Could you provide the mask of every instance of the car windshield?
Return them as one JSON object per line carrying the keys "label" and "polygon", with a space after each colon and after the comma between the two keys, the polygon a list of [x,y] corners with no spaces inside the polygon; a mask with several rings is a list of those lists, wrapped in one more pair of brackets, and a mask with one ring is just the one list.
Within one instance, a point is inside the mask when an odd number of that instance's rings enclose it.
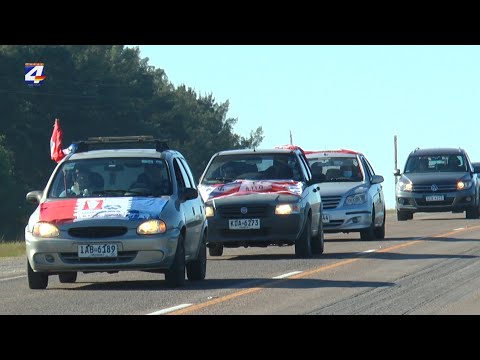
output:
{"label": "car windshield", "polygon": [[438,155],[418,156],[414,155],[409,157],[406,163],[404,173],[420,173],[443,172],[467,172],[467,165],[465,157],[462,155]]}
{"label": "car windshield", "polygon": [[167,164],[163,159],[141,158],[97,158],[82,160],[72,160],[64,162],[58,170],[48,191],[48,198],[99,196],[118,197],[125,196],[160,196],[172,194],[171,178],[169,173]]}
{"label": "car windshield", "polygon": [[364,179],[362,170],[356,157],[337,157],[321,156],[323,157],[309,158],[309,163],[311,167],[312,173],[316,180],[320,182],[358,182]]}
{"label": "car windshield", "polygon": [[202,180],[202,185],[207,185],[232,182],[236,180],[288,180],[303,181],[302,176],[295,157],[293,154],[265,154],[248,154],[220,155],[215,157],[206,171],[205,175]]}

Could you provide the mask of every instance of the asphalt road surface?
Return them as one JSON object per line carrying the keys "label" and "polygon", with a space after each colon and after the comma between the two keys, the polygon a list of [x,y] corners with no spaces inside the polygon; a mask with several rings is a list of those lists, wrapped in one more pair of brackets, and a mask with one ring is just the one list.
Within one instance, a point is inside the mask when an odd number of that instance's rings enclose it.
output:
{"label": "asphalt road surface", "polygon": [[361,241],[358,233],[346,234],[326,234],[325,251],[323,255],[308,259],[295,259],[293,246],[283,247],[225,249],[222,257],[209,257],[207,264],[207,278],[202,282],[188,282],[183,289],[171,289],[165,286],[163,274],[136,272],[80,274],[75,284],[61,284],[56,276],[50,276],[47,290],[30,290],[26,281],[26,258],[0,258],[0,314],[30,314],[107,315],[254,314],[364,315],[433,314],[480,314],[480,220],[466,220],[464,214],[439,213],[435,214],[416,214],[412,221],[398,222],[392,213],[387,217],[386,236],[382,241]]}

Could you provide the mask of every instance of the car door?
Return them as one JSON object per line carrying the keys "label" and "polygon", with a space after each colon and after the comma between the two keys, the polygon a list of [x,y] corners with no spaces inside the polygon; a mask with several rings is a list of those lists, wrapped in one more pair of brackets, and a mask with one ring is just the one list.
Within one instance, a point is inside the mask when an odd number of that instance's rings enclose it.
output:
{"label": "car door", "polygon": [[304,180],[307,185],[305,195],[306,193],[308,203],[309,203],[312,210],[312,229],[318,229],[322,220],[322,208],[320,191],[320,187],[318,183],[311,183],[312,179],[312,174],[308,161],[305,156],[299,154],[299,166],[304,177]]}
{"label": "car door", "polygon": [[385,208],[384,201],[383,187],[381,183],[372,184],[372,179],[375,174],[373,168],[365,157],[362,157],[362,163],[364,167],[366,177],[369,184],[369,195],[372,199],[374,207],[375,215],[375,224],[382,224],[385,214],[384,213]]}
{"label": "car door", "polygon": [[[201,237],[202,226],[203,224],[202,220],[204,212],[202,208],[201,200],[198,195],[196,198],[183,201],[181,205],[185,214],[186,230],[187,228],[185,239],[185,250],[187,256],[195,256]],[[179,182],[179,189],[193,188],[196,189],[196,186],[190,174],[190,177],[186,169],[186,164],[179,158],[174,158],[174,170]]]}

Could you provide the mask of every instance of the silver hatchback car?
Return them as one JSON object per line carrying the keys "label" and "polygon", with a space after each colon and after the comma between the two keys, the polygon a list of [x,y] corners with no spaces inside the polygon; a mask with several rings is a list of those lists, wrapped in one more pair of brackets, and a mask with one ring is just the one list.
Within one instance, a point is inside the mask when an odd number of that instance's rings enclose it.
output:
{"label": "silver hatchback car", "polygon": [[352,232],[359,232],[362,240],[384,239],[385,235],[385,220],[386,212],[383,189],[381,184],[384,180],[383,176],[375,174],[373,168],[363,154],[355,151],[340,149],[342,150],[310,151],[305,152],[313,173],[314,179],[320,183],[320,190],[323,206],[323,228],[325,233]]}
{"label": "silver hatchback car", "polygon": [[168,285],[174,287],[184,285],[186,272],[189,280],[204,280],[206,273],[206,260],[207,224],[205,208],[186,160],[178,151],[168,149],[165,144],[147,137],[117,137],[113,138],[94,138],[75,144],[76,150],[57,165],[43,191],[38,190],[27,193],[27,200],[39,205],[30,217],[25,229],[28,283],[31,289],[43,289],[47,287],[49,275],[58,275],[61,283],[72,283],[76,281],[78,272],[105,272],[112,273],[124,270],[135,270],[164,273]]}

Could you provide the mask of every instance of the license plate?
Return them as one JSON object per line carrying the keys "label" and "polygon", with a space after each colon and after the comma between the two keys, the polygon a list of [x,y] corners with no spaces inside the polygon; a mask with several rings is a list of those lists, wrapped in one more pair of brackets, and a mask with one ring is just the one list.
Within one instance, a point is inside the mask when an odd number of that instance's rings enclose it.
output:
{"label": "license plate", "polygon": [[117,257],[118,248],[116,244],[83,244],[78,246],[78,258],[90,258]]}
{"label": "license plate", "polygon": [[428,195],[430,196],[426,196],[426,201],[444,201],[444,195]]}
{"label": "license plate", "polygon": [[260,229],[260,219],[230,219],[229,222],[229,229],[232,230],[241,230],[256,229]]}
{"label": "license plate", "polygon": [[328,214],[322,214],[322,222],[324,223],[328,223],[330,222],[330,218]]}

